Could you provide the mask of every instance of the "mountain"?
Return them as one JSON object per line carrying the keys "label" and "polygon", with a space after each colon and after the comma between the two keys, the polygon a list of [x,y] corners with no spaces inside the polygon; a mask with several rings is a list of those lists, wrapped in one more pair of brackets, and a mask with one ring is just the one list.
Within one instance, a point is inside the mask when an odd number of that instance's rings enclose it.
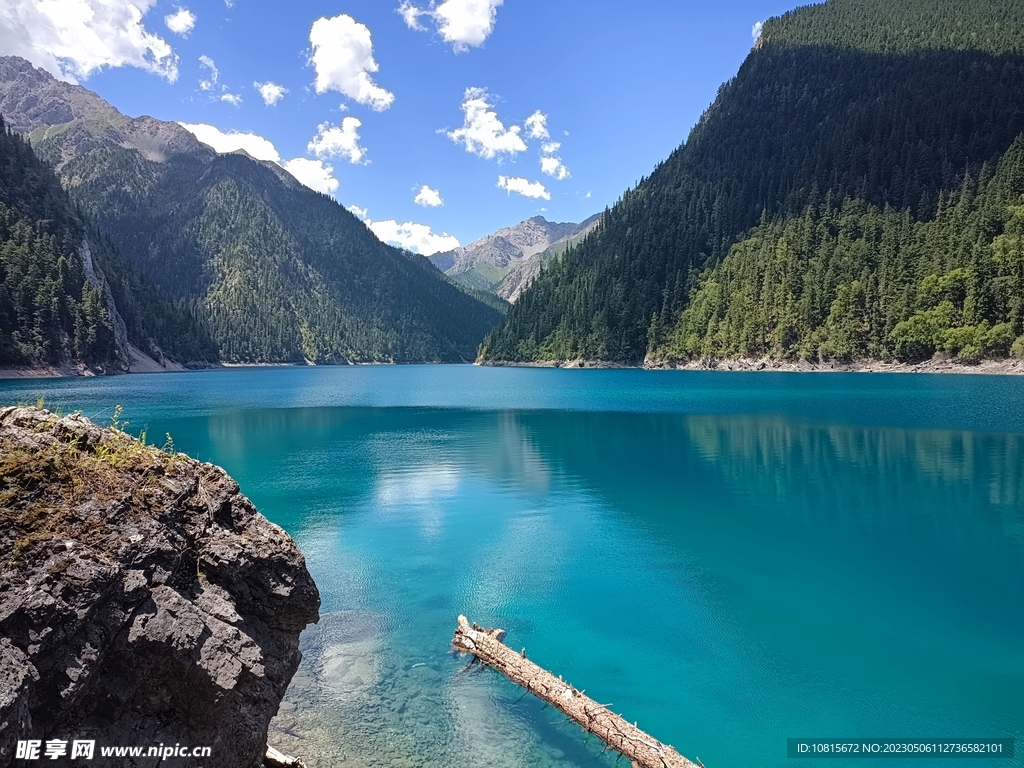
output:
{"label": "mountain", "polygon": [[81,216],[50,167],[41,162],[25,139],[5,127],[0,117],[0,365],[51,367],[68,372],[87,369],[97,372],[168,368],[167,356],[194,365],[205,365],[216,358],[215,346],[192,316],[158,295],[151,285],[120,258],[113,247]]}
{"label": "mountain", "polygon": [[461,361],[474,359],[480,339],[500,321],[501,313],[458,288],[424,258],[384,245],[357,219],[334,200],[307,189],[276,164],[257,161],[243,154],[218,155],[179,125],[147,117],[129,118],[86,89],[58,81],[15,56],[0,58],[0,111],[13,127],[29,136],[36,151],[54,166],[73,200],[160,296],[193,317],[212,339],[217,359],[227,362],[374,362]]}
{"label": "mountain", "polygon": [[581,224],[549,222],[543,216],[536,216],[511,227],[503,228],[466,246],[431,256],[430,261],[454,280],[466,287],[495,294],[508,301],[514,302],[524,288],[539,273],[541,264],[549,261],[552,256],[548,251],[553,246],[589,230],[599,216],[591,217]]}
{"label": "mountain", "polygon": [[702,275],[675,327],[657,329],[649,358],[672,361],[717,358],[759,358],[851,360],[874,359],[923,360],[936,356],[972,364],[985,358],[1024,357],[1024,139],[1022,135],[992,169],[968,175],[960,189],[941,195],[935,217],[922,222],[905,210],[879,208],[854,199],[808,205],[802,215],[760,225],[730,250],[723,262]]}
{"label": "mountain", "polygon": [[1024,332],[1016,298],[1024,294],[1015,217],[1022,190],[1014,143],[1024,130],[1024,2],[941,0],[829,0],[765,22],[758,43],[680,147],[606,213],[593,233],[550,265],[521,296],[482,347],[482,359],[520,361],[582,358],[637,364],[644,360],[747,355],[839,359],[859,356],[910,359],[937,353],[969,360],[1001,353]]}
{"label": "mountain", "polygon": [[540,273],[541,269],[560,256],[570,247],[582,241],[599,223],[602,214],[595,214],[574,227],[570,233],[553,242],[540,253],[529,256],[511,264],[508,272],[496,288],[496,294],[514,304],[523,292]]}

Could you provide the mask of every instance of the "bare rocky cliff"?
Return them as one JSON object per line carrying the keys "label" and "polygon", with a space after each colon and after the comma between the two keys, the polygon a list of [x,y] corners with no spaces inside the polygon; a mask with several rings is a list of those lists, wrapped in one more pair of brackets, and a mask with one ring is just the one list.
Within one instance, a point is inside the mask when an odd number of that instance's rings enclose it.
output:
{"label": "bare rocky cliff", "polygon": [[[138,150],[146,159],[163,163],[170,154],[187,154],[211,160],[215,153],[177,123],[156,120],[147,116],[132,118],[125,116],[95,93],[80,86],[58,80],[44,70],[17,56],[0,56],[0,114],[14,131],[30,136],[34,144],[59,169],[70,160],[110,143],[125,148]],[[66,186],[74,186],[76,179],[65,179]]]}
{"label": "bare rocky cliff", "polygon": [[2,56],[0,61],[0,111],[11,128],[17,132],[26,134],[41,126],[57,125],[85,119],[109,122],[116,122],[126,120],[117,110],[94,93],[81,86],[59,81],[43,69],[34,67],[28,60],[15,56]]}
{"label": "bare rocky cliff", "polygon": [[511,265],[509,271],[496,288],[497,295],[514,304],[525,289],[530,285],[544,267],[553,260],[560,257],[568,248],[578,243],[598,226],[602,214],[595,214],[579,224],[567,235],[553,242],[543,250],[528,256]]}
{"label": "bare rocky cliff", "polygon": [[467,287],[495,294],[513,303],[549,260],[544,257],[553,247],[589,231],[601,216],[595,215],[580,224],[551,222],[540,216],[523,221],[512,227],[503,228],[465,246],[430,256],[430,261],[452,278]]}
{"label": "bare rocky cliff", "polygon": [[[0,686],[0,766],[13,765],[17,740],[95,740],[97,753],[102,746],[190,745],[210,747],[211,757],[177,759],[176,764],[209,768],[255,768],[262,763],[269,723],[300,660],[298,633],[318,618],[319,594],[297,546],[283,530],[265,520],[222,469],[145,446],[117,429],[101,429],[79,415],[61,418],[35,408],[0,408]],[[122,765],[157,766],[158,758],[123,758]]]}
{"label": "bare rocky cliff", "polygon": [[465,246],[429,257],[434,264],[453,277],[480,264],[487,264],[497,267],[506,267],[511,263],[540,253],[551,244],[575,232],[577,224],[550,222],[539,215],[511,227],[503,228]]}

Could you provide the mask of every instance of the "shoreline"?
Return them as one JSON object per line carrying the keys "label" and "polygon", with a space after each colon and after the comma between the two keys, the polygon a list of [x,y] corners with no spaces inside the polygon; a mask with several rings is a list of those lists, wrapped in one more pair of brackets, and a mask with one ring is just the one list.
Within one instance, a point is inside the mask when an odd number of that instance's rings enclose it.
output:
{"label": "shoreline", "polygon": [[[531,362],[487,361],[472,363],[481,367],[494,367],[580,369],[670,371],[674,370],[701,371],[800,373],[907,373],[1005,375],[1024,375],[1024,357],[982,361],[975,364],[958,363],[950,360],[934,359],[918,363],[905,363],[868,360],[848,362],[832,362],[786,361],[766,358],[756,359],[733,359],[688,361],[645,361],[641,364],[586,360],[581,359]],[[194,373],[222,369],[302,367],[323,367],[302,363],[220,363],[198,368],[187,368],[174,363],[165,368],[144,366],[127,371],[100,373],[84,368],[8,366],[0,366],[0,380],[29,380],[189,372]],[[346,365],[437,365],[436,360],[419,363],[350,363]]]}
{"label": "shoreline", "polygon": [[191,368],[169,360],[166,367],[154,362],[152,365],[132,365],[128,371],[99,372],[80,366],[44,366],[40,367],[24,366],[0,366],[0,381],[11,380],[35,380],[65,378],[100,377],[146,374],[179,373],[198,373],[219,370],[255,368],[285,368],[371,366],[433,365],[473,365],[471,361],[448,362],[438,361],[396,362],[360,362],[326,363],[298,362],[262,363],[258,362],[236,363],[222,362]]}
{"label": "shoreline", "polygon": [[629,364],[581,359],[533,362],[485,361],[476,364],[485,367],[563,368],[570,369],[626,369],[660,371],[680,370],[701,371],[820,373],[907,373],[1005,375],[1024,375],[1024,359],[1016,358],[983,361],[973,364],[958,363],[950,360],[934,359],[917,363],[905,363],[876,360],[863,360],[846,363],[835,361],[826,362],[788,361],[766,358],[753,359],[741,358],[737,359],[686,361],[658,361],[646,360],[641,364]]}
{"label": "shoreline", "polygon": [[131,369],[127,371],[99,372],[86,368],[75,368],[48,366],[42,367],[20,366],[0,366],[0,381],[11,380],[31,380],[100,377],[187,372],[199,372],[222,366],[212,366],[200,368],[187,368],[175,363],[169,363],[168,367],[164,368],[158,365],[152,368],[147,366]]}

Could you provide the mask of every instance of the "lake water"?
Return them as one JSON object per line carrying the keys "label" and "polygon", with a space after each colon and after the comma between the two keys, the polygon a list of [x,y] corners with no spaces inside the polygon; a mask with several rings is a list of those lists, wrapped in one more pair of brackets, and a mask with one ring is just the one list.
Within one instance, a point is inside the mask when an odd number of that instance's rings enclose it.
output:
{"label": "lake water", "polygon": [[[316,766],[588,767],[615,764],[597,741],[490,670],[464,669],[466,660],[447,654],[457,615],[508,631],[506,642],[708,768],[800,765],[785,755],[787,737],[1024,737],[1024,377],[495,369],[460,366],[247,369],[111,378],[0,382],[0,404],[37,401],[108,423],[115,405],[157,445],[170,433],[177,449],[224,466],[265,515],[289,531],[302,548],[323,596],[323,621],[303,636],[305,659],[271,732],[276,745]],[[1015,759],[987,760],[981,765],[1024,765],[1024,741]],[[812,768],[847,764],[825,759],[810,761]]]}

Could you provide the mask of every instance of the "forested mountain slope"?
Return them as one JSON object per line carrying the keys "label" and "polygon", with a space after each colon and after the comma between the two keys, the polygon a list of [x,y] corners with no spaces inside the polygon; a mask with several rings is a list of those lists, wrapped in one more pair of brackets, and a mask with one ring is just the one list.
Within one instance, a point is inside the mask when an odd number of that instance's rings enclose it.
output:
{"label": "forested mountain slope", "polygon": [[852,199],[810,203],[802,215],[756,227],[719,265],[703,274],[676,326],[652,336],[652,357],[671,360],[720,358],[879,359],[922,360],[939,353],[969,363],[988,357],[1024,356],[1024,170],[1024,136],[1004,156],[991,176],[986,165],[979,176],[969,175],[960,189],[941,196],[935,219],[917,222],[908,210],[884,209]]}
{"label": "forested mountain slope", "polygon": [[[765,22],[761,38],[734,79],[725,85],[683,145],[607,212],[597,230],[542,273],[483,346],[484,360],[590,359],[638,363],[648,355],[699,354],[716,345],[697,347],[679,340],[699,332],[680,323],[695,291],[710,279],[705,271],[718,265],[756,226],[762,238],[796,218],[828,219],[846,211],[899,213],[911,223],[934,221],[967,186],[974,196],[1024,129],[1024,0],[908,0],[895,6],[880,0],[831,0]],[[960,267],[934,251],[940,240],[934,237],[898,266],[906,293],[915,293],[918,279]],[[837,347],[812,343],[810,336],[824,320],[817,319],[793,331],[799,338],[764,350],[777,355],[841,355]],[[875,244],[869,240],[848,255],[842,275],[856,274],[866,286],[879,266],[866,256]],[[867,333],[881,339],[923,307],[906,296],[902,303],[886,305],[886,324]],[[842,284],[833,269],[813,301],[829,314]],[[993,301],[982,314],[969,316],[992,327],[1009,322],[1015,336],[1024,331]],[[851,354],[897,354],[895,342],[857,347]],[[991,247],[1001,228],[979,229],[979,246]],[[994,218],[1008,225],[1013,217],[1004,211]],[[1013,182],[1006,181],[1000,194],[1013,195]]]}
{"label": "forested mountain slope", "polygon": [[215,358],[216,350],[200,326],[186,313],[158,295],[151,286],[120,259],[110,244],[93,230],[75,208],[53,171],[37,158],[27,141],[7,128],[0,117],[0,365],[76,367],[108,372],[127,370],[133,357],[130,344],[161,362],[165,354],[183,362],[204,364]]}
{"label": "forested mountain slope", "polygon": [[498,321],[502,314],[458,289],[424,259],[382,244],[362,223],[332,199],[305,188],[280,167],[241,155],[217,155],[178,125],[145,118],[127,118],[85,89],[59,82],[19,58],[0,58],[0,108],[9,110],[11,122],[29,133],[39,154],[54,163],[73,199],[135,268],[154,284],[159,294],[193,314],[213,339],[218,359],[229,362],[388,362],[473,360],[480,340]]}
{"label": "forested mountain slope", "polygon": [[108,146],[66,163],[63,176],[81,180],[72,188],[76,198],[165,295],[193,302],[218,345],[222,359],[232,362],[312,361],[317,363],[472,360],[481,339],[497,322],[501,314],[451,285],[426,259],[382,244],[362,223],[332,199],[310,191],[282,171],[240,155],[221,155],[210,159],[176,154],[163,163],[151,163],[132,151]]}

